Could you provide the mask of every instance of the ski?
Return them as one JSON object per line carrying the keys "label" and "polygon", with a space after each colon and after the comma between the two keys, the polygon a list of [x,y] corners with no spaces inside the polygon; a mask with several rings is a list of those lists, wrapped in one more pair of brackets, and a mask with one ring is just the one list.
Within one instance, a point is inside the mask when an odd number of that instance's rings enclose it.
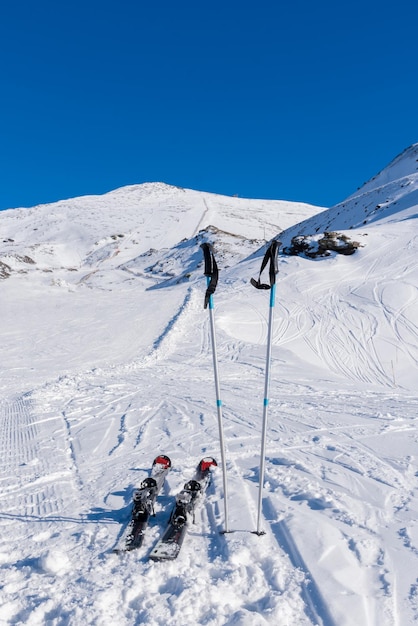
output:
{"label": "ski", "polygon": [[164,483],[166,475],[171,467],[171,461],[166,455],[159,455],[154,459],[151,471],[150,476],[144,479],[138,488],[133,491],[133,505],[131,514],[131,518],[118,543],[113,552],[118,553],[130,551],[138,548],[142,545],[145,533],[150,517],[155,515],[154,508],[155,501]]}
{"label": "ski", "polygon": [[151,552],[150,557],[154,561],[165,560],[172,560],[176,559],[181,549],[191,518],[194,523],[195,512],[203,498],[211,479],[211,468],[217,466],[217,462],[211,457],[205,457],[199,463],[195,473],[194,477],[185,484],[181,492],[176,496],[176,502],[170,517],[166,530]]}

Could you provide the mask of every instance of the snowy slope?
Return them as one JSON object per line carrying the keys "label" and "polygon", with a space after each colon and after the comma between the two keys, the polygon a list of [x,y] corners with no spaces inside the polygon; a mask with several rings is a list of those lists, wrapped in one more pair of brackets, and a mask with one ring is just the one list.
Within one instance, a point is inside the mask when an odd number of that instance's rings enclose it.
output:
{"label": "snowy slope", "polygon": [[[0,426],[0,525],[0,624],[68,624],[230,625],[295,624],[403,626],[418,619],[417,430],[418,288],[417,253],[417,146],[413,146],[342,204],[325,211],[301,204],[228,198],[156,184],[128,187],[100,197],[81,198],[31,209],[17,209],[0,213],[0,261],[3,265]],[[208,314],[202,307],[205,288],[200,246],[203,240],[213,242],[220,269],[215,310],[227,456],[231,534],[219,534],[224,526],[221,469],[216,469],[206,502],[199,511],[177,562],[165,564],[146,559],[169,514],[174,497],[203,455],[220,457]],[[351,257],[335,255],[321,259],[280,256],[274,328],[263,524],[266,535],[255,536],[259,455],[269,294],[253,290],[248,280],[258,275],[264,240],[278,235],[286,243],[297,233],[312,234],[337,229],[362,242],[362,247]],[[145,477],[157,452],[169,454],[173,464],[142,549],[124,556],[111,554],[129,514],[133,488]]]}
{"label": "snowy slope", "polygon": [[[9,330],[2,340],[7,360],[0,364],[2,382],[9,391],[12,387],[22,388],[22,373],[26,377],[23,385],[27,385],[29,373],[37,382],[45,380],[52,368],[53,375],[79,368],[90,367],[138,357],[140,348],[149,346],[164,330],[173,313],[169,305],[157,316],[152,312],[165,295],[142,295],[145,290],[192,271],[201,263],[200,242],[216,238],[216,229],[231,230],[223,235],[222,261],[230,263],[246,256],[249,250],[257,250],[266,236],[270,238],[279,230],[320,210],[309,205],[279,201],[245,200],[192,191],[157,183],[128,187],[97,197],[84,197],[28,209],[17,209],[2,212],[0,222],[0,275],[7,278],[1,283],[4,296],[3,323]],[[141,324],[141,315],[147,323],[147,332],[136,333]],[[104,349],[110,338],[113,344],[110,354]],[[200,233],[211,225],[210,231]],[[138,312],[138,298],[142,304]]]}
{"label": "snowy slope", "polygon": [[412,220],[417,217],[418,191],[418,144],[414,144],[397,157],[382,171],[366,183],[345,201],[300,223],[287,230],[288,237],[306,230],[313,232],[324,230],[341,230],[362,229],[366,226],[396,223],[398,229],[401,222]]}

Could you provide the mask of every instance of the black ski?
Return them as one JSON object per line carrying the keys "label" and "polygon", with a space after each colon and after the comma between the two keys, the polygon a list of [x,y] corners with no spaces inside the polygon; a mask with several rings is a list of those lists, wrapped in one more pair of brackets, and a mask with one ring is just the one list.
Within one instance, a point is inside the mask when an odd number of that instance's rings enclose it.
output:
{"label": "black ski", "polygon": [[145,530],[147,527],[150,516],[155,515],[154,510],[154,503],[164,483],[165,478],[171,466],[171,461],[166,455],[159,455],[154,459],[150,476],[143,480],[139,488],[135,489],[133,493],[133,506],[130,520],[118,543],[113,552],[117,553],[129,551],[139,548],[143,542]]}
{"label": "black ski", "polygon": [[211,468],[218,463],[211,457],[205,457],[200,462],[197,468],[193,479],[187,482],[184,486],[182,491],[177,495],[175,505],[170,517],[166,530],[151,552],[150,557],[153,560],[174,560],[178,556],[185,537],[190,519],[194,520],[195,511],[199,505],[203,498],[211,479]]}

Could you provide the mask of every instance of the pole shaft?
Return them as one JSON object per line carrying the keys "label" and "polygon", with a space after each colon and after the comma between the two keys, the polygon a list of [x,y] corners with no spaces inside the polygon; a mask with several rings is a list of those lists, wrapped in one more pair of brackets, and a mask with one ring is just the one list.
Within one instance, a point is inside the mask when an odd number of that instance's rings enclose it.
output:
{"label": "pole shaft", "polygon": [[259,493],[258,504],[257,527],[257,534],[261,534],[261,525],[262,503],[265,468],[265,455],[266,443],[267,425],[269,398],[270,374],[271,357],[272,337],[273,322],[274,318],[275,292],[276,285],[274,283],[271,288],[270,295],[269,322],[268,327],[267,348],[266,365],[263,408],[263,419],[262,430],[261,447],[259,476]]}
{"label": "pole shaft", "polygon": [[228,521],[228,498],[226,464],[224,435],[223,426],[222,403],[220,392],[216,339],[214,317],[214,308],[212,294],[209,299],[209,311],[211,335],[213,363],[217,406],[218,423],[220,444],[221,457],[223,476],[224,502],[224,513],[225,517],[224,528],[225,532],[229,532]]}

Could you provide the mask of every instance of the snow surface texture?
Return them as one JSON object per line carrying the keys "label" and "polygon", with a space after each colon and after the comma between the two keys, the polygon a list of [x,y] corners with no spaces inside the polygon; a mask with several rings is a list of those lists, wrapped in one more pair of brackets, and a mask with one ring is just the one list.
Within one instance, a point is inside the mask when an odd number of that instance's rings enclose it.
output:
{"label": "snow surface texture", "polygon": [[[418,621],[418,475],[417,452],[418,272],[417,268],[418,148],[415,144],[349,199],[329,210],[294,203],[235,199],[155,183],[124,188],[100,197],[86,197],[28,209],[0,212],[0,283],[2,310],[0,429],[0,623],[38,625],[240,625],[404,626]],[[204,504],[199,510],[177,561],[162,564],[147,559],[167,520],[175,497],[203,455],[220,459],[208,311],[203,309],[205,284],[200,243],[212,241],[221,274],[214,300],[228,473],[230,534],[221,534],[225,524],[221,468],[216,469]],[[295,234],[314,234],[337,229],[363,244],[354,255],[315,259],[280,256],[274,325],[262,537],[255,535],[269,293],[255,290],[248,281],[258,275],[265,241],[278,235],[286,246]],[[169,454],[172,466],[141,549],[121,556],[111,553],[129,518],[133,490],[147,474],[155,454]]]}

